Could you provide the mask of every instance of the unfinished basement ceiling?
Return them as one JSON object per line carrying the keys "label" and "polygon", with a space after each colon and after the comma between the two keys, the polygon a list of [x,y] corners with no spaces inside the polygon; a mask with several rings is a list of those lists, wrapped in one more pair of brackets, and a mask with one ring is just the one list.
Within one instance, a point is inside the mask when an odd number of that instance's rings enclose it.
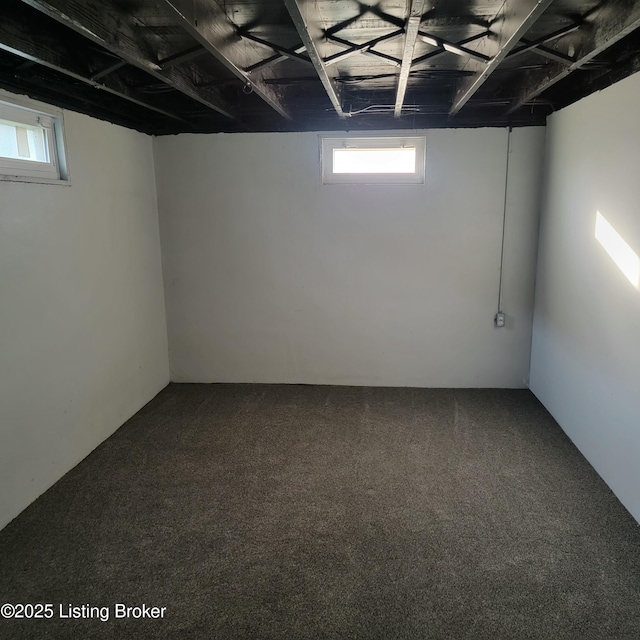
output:
{"label": "unfinished basement ceiling", "polygon": [[3,0],[0,7],[0,87],[149,133],[336,130],[541,125],[549,113],[640,69],[640,3],[626,0],[390,0],[362,2],[352,0]]}

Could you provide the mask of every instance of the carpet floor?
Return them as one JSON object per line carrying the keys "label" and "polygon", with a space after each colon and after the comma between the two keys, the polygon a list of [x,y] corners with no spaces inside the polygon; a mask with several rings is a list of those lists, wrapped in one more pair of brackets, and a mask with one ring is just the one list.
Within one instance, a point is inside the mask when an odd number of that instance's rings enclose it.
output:
{"label": "carpet floor", "polygon": [[[0,603],[52,603],[51,619],[0,619],[0,639],[94,638],[249,639],[323,639],[616,640],[640,638],[640,528],[529,391],[491,390],[444,390],[278,385],[170,385],[0,533]],[[157,618],[118,617],[116,605],[157,607]]]}

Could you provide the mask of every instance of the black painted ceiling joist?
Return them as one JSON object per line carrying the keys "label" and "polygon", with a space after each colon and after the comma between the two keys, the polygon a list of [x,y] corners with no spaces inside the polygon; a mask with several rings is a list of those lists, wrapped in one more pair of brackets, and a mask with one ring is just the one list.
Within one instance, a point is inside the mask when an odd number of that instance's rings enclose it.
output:
{"label": "black painted ceiling joist", "polygon": [[528,52],[529,51],[537,51],[544,47],[544,45],[552,41],[557,40],[579,29],[582,24],[582,21],[573,23],[555,31],[552,33],[534,40],[521,39],[522,46],[519,46],[514,49],[507,55],[507,59],[511,59],[517,56]]}
{"label": "black painted ceiling joist", "polygon": [[415,46],[422,18],[425,8],[425,0],[409,0],[410,7],[405,27],[405,39],[402,60],[398,80],[394,110],[394,115],[396,118],[401,116],[410,72],[413,60]]}
{"label": "black painted ceiling joist", "polygon": [[[324,60],[325,65],[335,64],[347,59],[356,54],[371,54],[381,56],[378,52],[372,51],[373,47],[383,42],[398,38],[404,34],[404,29],[399,29],[392,32],[377,37],[364,43],[358,44],[349,43],[346,41],[335,36],[328,36],[328,39],[342,46],[350,47],[345,51],[331,55]],[[394,58],[394,67],[398,65]],[[387,59],[386,55],[383,59]]]}
{"label": "black painted ceiling joist", "polygon": [[491,60],[473,76],[463,79],[460,83],[456,91],[450,113],[454,115],[459,112],[498,67],[504,59],[548,7],[552,0],[505,0],[495,20],[498,25],[498,31],[496,41],[497,51],[490,56]]}
{"label": "black painted ceiling joist", "polygon": [[476,51],[470,49],[461,44],[451,42],[430,34],[420,31],[419,33],[420,39],[424,42],[440,49],[442,53],[446,52],[453,53],[464,58],[468,58],[486,64],[491,60],[489,57]]}
{"label": "black painted ceiling joist", "polygon": [[[438,48],[413,60],[413,68],[428,60],[449,52],[453,52],[449,49],[445,49],[445,42],[438,38],[439,44]],[[469,37],[455,43],[451,43],[452,46],[459,50],[454,52],[457,55],[462,55],[458,52],[464,52],[469,51],[465,45],[482,39],[490,35],[490,32],[482,32]],[[464,70],[467,72],[463,75],[471,75],[475,72],[468,70]],[[484,60],[485,56],[479,61],[486,62],[489,60]],[[471,57],[469,54],[462,57]]]}
{"label": "black painted ceiling joist", "polygon": [[[559,51],[556,51],[543,45],[539,45],[531,49],[531,51],[539,56],[567,65],[571,65],[575,62],[574,58]],[[521,41],[524,45],[530,44],[531,41],[523,38]]]}
{"label": "black painted ceiling joist", "polygon": [[259,97],[284,118],[291,119],[283,99],[265,80],[272,77],[270,69],[262,68],[251,73],[245,71],[259,56],[254,45],[241,37],[236,26],[218,4],[209,0],[161,0],[162,4],[168,8],[181,26],[202,46],[225,66],[232,73],[244,83],[250,86]]}
{"label": "black painted ceiling joist", "polygon": [[[36,71],[25,77],[21,74],[7,74],[0,71],[0,88],[13,92],[22,93],[61,108],[89,114],[93,117],[149,134],[159,131],[158,122],[149,127],[148,111],[138,108],[130,102],[125,102],[117,106],[113,103],[118,99],[112,94],[105,93],[93,94],[88,94],[79,86],[73,87],[57,83],[53,77],[56,72],[47,68],[36,65]],[[146,118],[141,115],[146,112]]]}
{"label": "black painted ceiling joist", "polygon": [[98,72],[94,73],[90,78],[92,81],[96,81],[107,76],[124,67],[127,65],[126,61],[120,60],[117,62],[112,64]]}
{"label": "black painted ceiling joist", "polygon": [[12,10],[7,12],[6,7],[0,7],[0,48],[21,58],[56,71],[100,91],[112,94],[132,103],[168,117],[183,121],[182,117],[149,102],[119,79],[112,76],[108,77],[118,63],[99,73],[91,74],[82,60],[65,50],[63,46],[53,43],[50,31],[42,20],[30,18],[28,31]]}
{"label": "black painted ceiling joist", "polygon": [[[400,67],[402,60],[379,51],[374,50],[373,45],[369,47],[363,46],[359,53],[395,67]],[[358,46],[353,43],[335,35],[327,35],[327,40],[331,41],[331,42],[347,48],[347,51],[340,53],[353,53],[353,49]],[[332,57],[340,54],[333,54],[326,59],[325,66],[333,63]],[[398,32],[393,32],[393,38],[397,37]],[[399,34],[401,35],[404,33],[404,29]]]}
{"label": "black painted ceiling joist", "polygon": [[207,52],[202,46],[198,45],[166,57],[166,58],[159,60],[158,64],[161,68],[166,69],[170,67],[180,65],[195,59],[205,54]]}
{"label": "black painted ceiling joist", "polygon": [[112,112],[112,121],[158,135],[179,132],[344,130],[347,115],[349,130],[477,126],[540,125],[549,113],[640,69],[640,3],[629,0],[478,0],[423,2],[416,0],[87,0],[1,0],[0,15],[0,86],[26,91],[32,98],[52,99],[101,118]]}
{"label": "black painted ceiling joist", "polygon": [[26,4],[34,8],[126,61],[130,64],[141,69],[180,92],[222,115],[235,120],[231,105],[227,105],[213,91],[204,91],[196,87],[192,79],[179,69],[173,67],[164,69],[155,61],[141,45],[130,17],[112,6],[105,7],[105,3],[94,0],[21,0]]}
{"label": "black painted ceiling joist", "polygon": [[291,17],[300,37],[313,64],[320,80],[338,116],[342,118],[346,115],[342,107],[340,97],[340,89],[336,84],[334,80],[336,74],[335,66],[327,67],[324,62],[324,57],[319,49],[324,35],[322,30],[320,17],[317,10],[316,3],[312,0],[284,0],[285,5]]}
{"label": "black painted ceiling joist", "polygon": [[[299,46],[289,49],[284,52],[275,54],[265,59],[259,61],[251,65],[244,70],[248,73],[250,73],[262,67],[278,63],[293,58],[292,54],[301,54],[306,51],[306,47],[303,45],[299,45]],[[266,84],[272,83],[272,79],[265,80]],[[312,63],[309,59],[308,63]]]}
{"label": "black painted ceiling joist", "polygon": [[507,114],[512,113],[532,100],[565,78],[574,71],[583,67],[592,60],[632,32],[640,27],[640,3],[626,0],[612,0],[599,6],[594,11],[584,22],[589,24],[590,28],[584,32],[586,37],[575,57],[575,61],[569,65],[558,63],[551,64],[538,71],[525,73],[519,83],[518,95],[509,108]]}
{"label": "black painted ceiling joist", "polygon": [[296,49],[288,49],[277,44],[265,40],[255,35],[248,31],[241,30],[237,31],[240,36],[265,47],[270,48],[275,52],[280,54],[285,57],[305,64],[312,65],[311,61],[308,57],[297,52]]}

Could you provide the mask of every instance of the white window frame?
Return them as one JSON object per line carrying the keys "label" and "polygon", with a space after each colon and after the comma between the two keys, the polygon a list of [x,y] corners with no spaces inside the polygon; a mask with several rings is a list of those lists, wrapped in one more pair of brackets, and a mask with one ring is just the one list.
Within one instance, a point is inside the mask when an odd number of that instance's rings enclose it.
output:
{"label": "white window frame", "polygon": [[[396,184],[400,185],[417,184],[424,184],[425,180],[426,152],[426,137],[413,135],[403,136],[377,135],[373,136],[350,136],[336,137],[320,136],[321,150],[322,184]],[[363,149],[401,148],[416,147],[416,169],[414,173],[333,173],[333,155],[334,149],[346,148]]]}
{"label": "white window frame", "polygon": [[69,175],[65,151],[63,113],[61,109],[4,91],[0,91],[0,119],[25,125],[42,127],[45,131],[47,150],[49,158],[49,162],[38,162],[10,158],[0,157],[0,181],[32,182],[50,184],[69,184]]}

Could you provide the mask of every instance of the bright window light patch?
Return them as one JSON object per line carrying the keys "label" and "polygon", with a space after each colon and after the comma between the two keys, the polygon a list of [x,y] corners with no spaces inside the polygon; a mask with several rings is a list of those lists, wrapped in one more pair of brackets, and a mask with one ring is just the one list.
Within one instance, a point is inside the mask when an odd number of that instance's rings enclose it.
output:
{"label": "bright window light patch", "polygon": [[346,149],[333,149],[333,172],[341,174],[364,174],[368,173],[375,174],[414,174],[416,167],[416,150],[414,146],[410,148]]}
{"label": "bright window light patch", "polygon": [[384,137],[375,138],[353,137],[351,138],[322,138],[322,175],[324,184],[344,183],[351,184],[419,184],[424,182],[425,156],[426,141],[424,137]]}
{"label": "bright window light patch", "polygon": [[18,123],[4,120],[0,120],[0,156],[4,158],[19,160],[24,160],[34,162],[48,162],[48,149],[46,131],[43,127],[28,126]]}

